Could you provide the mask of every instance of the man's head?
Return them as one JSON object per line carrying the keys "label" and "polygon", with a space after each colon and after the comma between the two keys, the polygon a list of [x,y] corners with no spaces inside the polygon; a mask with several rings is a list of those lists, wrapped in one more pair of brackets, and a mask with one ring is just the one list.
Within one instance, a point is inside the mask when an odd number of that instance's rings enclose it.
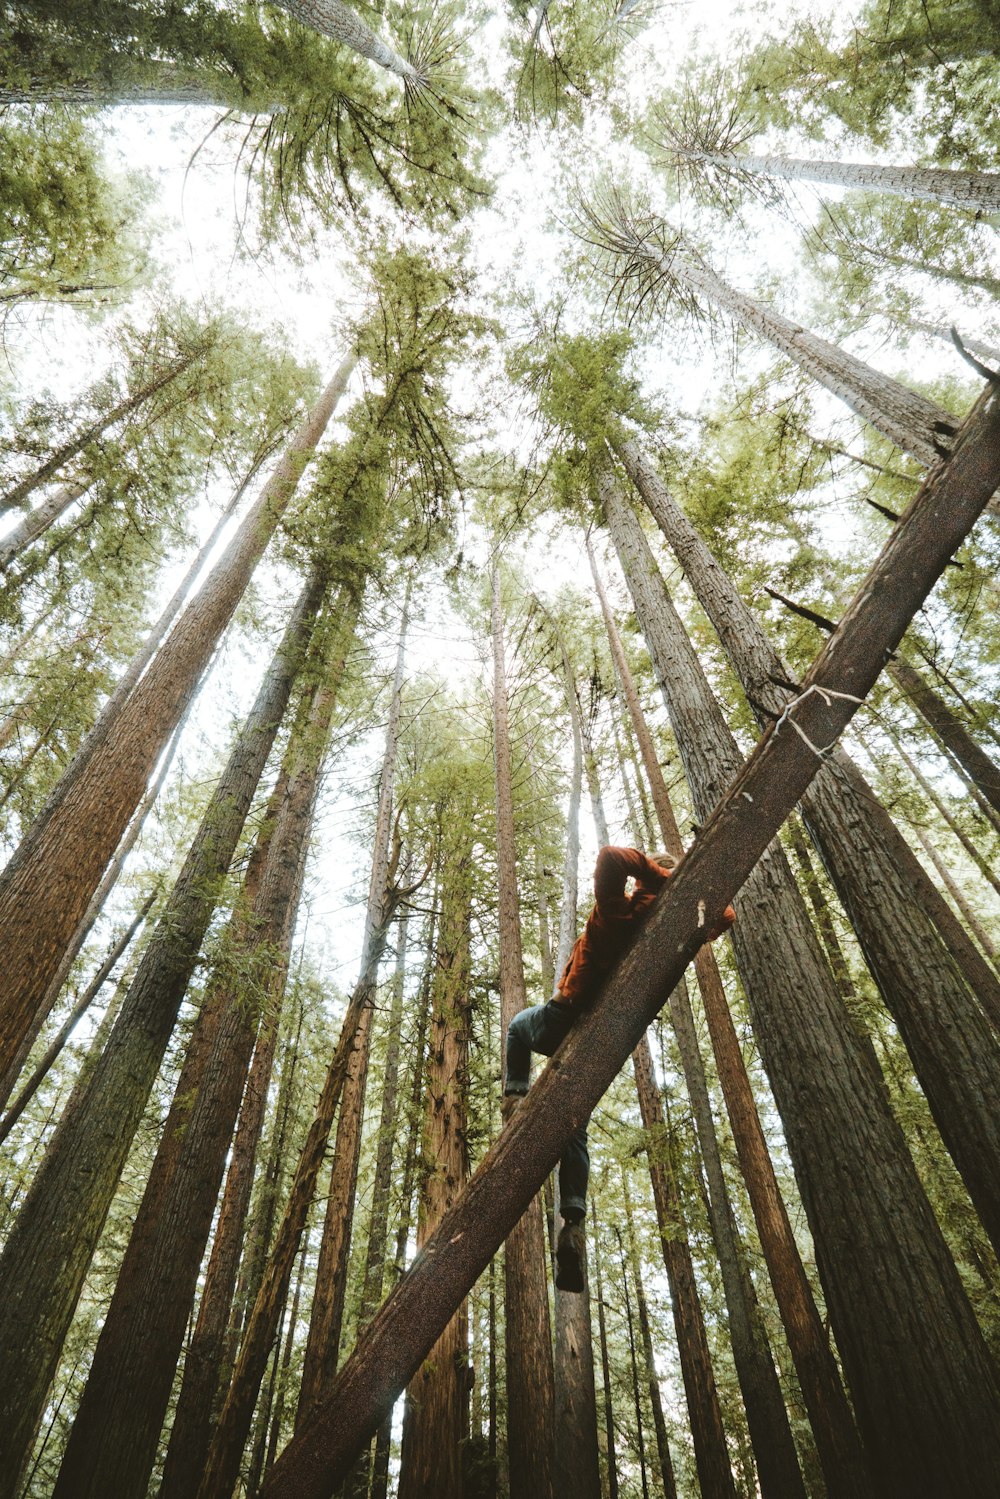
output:
{"label": "man's head", "polygon": [[672,870],[676,867],[678,860],[671,854],[667,852],[655,852],[648,855],[651,861],[659,865],[668,870]]}

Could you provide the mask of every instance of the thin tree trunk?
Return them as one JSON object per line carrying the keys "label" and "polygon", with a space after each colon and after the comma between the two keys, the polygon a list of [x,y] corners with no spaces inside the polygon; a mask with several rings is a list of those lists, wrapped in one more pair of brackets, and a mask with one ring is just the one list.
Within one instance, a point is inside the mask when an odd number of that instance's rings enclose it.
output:
{"label": "thin tree trunk", "polygon": [[[954,342],[951,328],[915,320],[908,323],[913,330],[947,343],[954,349]],[[970,352],[977,355],[981,358],[1000,363],[1000,349],[989,343],[963,336],[962,340],[964,347]]]}
{"label": "thin tree trunk", "polygon": [[644,1035],[633,1052],[633,1066],[643,1124],[647,1132],[646,1147],[664,1263],[670,1284],[673,1315],[701,1492],[715,1499],[736,1495],[694,1268],[684,1222],[683,1209],[673,1169],[667,1157],[669,1146],[648,1043]]}
{"label": "thin tree trunk", "polygon": [[[923,828],[916,822],[911,823],[914,833],[955,903],[961,915],[990,959],[995,963],[997,959],[997,951],[987,932],[966,899],[964,894],[952,875],[943,859]],[[994,1238],[994,1248],[1000,1247]]]}
{"label": "thin tree trunk", "polygon": [[115,712],[103,713],[0,878],[0,942],[8,956],[0,1051],[3,1065],[15,1054],[108,863],[146,787],[150,773],[191,696],[262,555],[343,392],[356,360],[353,354],[346,359],[295,436],[231,544],[158,653],[155,663]]}
{"label": "thin tree trunk", "polygon": [[15,558],[59,519],[93,484],[93,476],[83,475],[79,479],[71,480],[45,499],[25,516],[16,527],[0,539],[0,571],[5,570]]}
{"label": "thin tree trunk", "polygon": [[19,506],[33,492],[81,452],[90,443],[165,387],[204,356],[209,345],[203,340],[198,346],[178,356],[156,376],[91,423],[80,429],[69,439],[58,447],[31,473],[16,483],[0,500],[0,513]]}
{"label": "thin tree trunk", "polygon": [[[553,1499],[554,1388],[544,1238],[540,1200],[532,1204],[506,1240],[505,1261],[508,1456],[511,1494],[523,1499]],[[492,575],[492,628],[494,667],[493,717],[496,782],[499,904],[501,1051],[505,1049],[508,1024],[526,1005],[517,880],[506,679],[504,657],[499,569],[495,562]]]}
{"label": "thin tree trunk", "polygon": [[353,633],[360,602],[355,599],[336,612],[326,627],[326,662],[314,664],[324,675],[303,704],[247,870],[243,896],[229,924],[227,947],[236,968],[225,962],[210,985],[177,1086],[174,1104],[146,1187],[67,1447],[55,1492],[63,1499],[113,1493],[121,1499],[146,1493],[230,1145],[244,1090],[262,1012],[278,1008],[283,993],[310,827],[349,635]]}
{"label": "thin tree trunk", "polygon": [[[0,1493],[13,1492],[102,1226],[164,1053],[247,813],[287,704],[325,587],[323,578],[314,578],[304,588],[283,639],[208,807],[186,861],[142,959],[107,1046],[85,1088],[78,1085],[0,1259],[0,1278],[7,1291],[0,1303],[0,1359],[4,1368],[20,1370],[16,1383],[6,1379],[0,1437]],[[43,1278],[36,1271],[43,1259],[49,1269]]]}
{"label": "thin tree trunk", "polygon": [[890,730],[889,735],[899,756],[922,791],[958,840],[963,849],[998,895],[1000,895],[1000,881],[989,862],[964,831],[937,791],[922,773],[919,766],[908,753],[897,734]]}
{"label": "thin tree trunk", "polygon": [[[243,1337],[238,1358],[197,1489],[197,1499],[230,1499],[260,1386],[287,1294],[294,1262],[322,1163],[337,1103],[341,1096],[362,1015],[374,1002],[378,969],[388,932],[401,893],[385,883],[380,891],[370,890],[366,940],[360,977],[350,1000],[312,1122],[301,1151],[284,1212]],[[389,879],[396,872],[391,861]]]}
{"label": "thin tree trunk", "polygon": [[0,1123],[0,1143],[6,1138],[61,1052],[73,1030],[86,1013],[121,957],[144,922],[160,890],[156,887],[143,903],[132,922],[115,942],[89,984],[85,988],[25,1084]]}
{"label": "thin tree trunk", "polygon": [[615,1431],[606,1322],[601,1259],[599,1249],[596,1204],[592,1201],[592,1223],[597,1292],[598,1318],[602,1371],[608,1487],[608,1499],[618,1499],[619,1488],[615,1447]]}
{"label": "thin tree trunk", "polygon": [[[448,815],[455,823],[445,831],[441,857],[440,912],[428,1055],[422,1154],[423,1176],[417,1237],[418,1251],[462,1192],[469,1173],[467,1130],[468,1059],[471,1013],[472,825],[457,797],[452,798]],[[468,1436],[468,1312],[463,1300],[408,1388],[404,1415],[398,1499],[463,1499],[463,1456]]]}
{"label": "thin tree trunk", "polygon": [[[907,872],[909,849],[869,789],[843,755],[835,754],[804,799],[803,811],[889,1009],[899,1027],[943,1138],[996,1245],[1000,1243],[1000,1122],[987,1101],[1000,1092],[1000,1040],[960,979],[926,919],[928,879],[921,880],[921,903],[914,902],[899,875]],[[726,644],[760,720],[776,718],[788,701],[787,677],[757,626],[742,619],[749,611],[733,602],[734,593],[701,545],[688,544],[683,560],[694,582],[696,560],[700,563],[699,580],[710,575],[716,583],[714,594],[696,582],[698,594],[724,603],[707,611],[726,626]],[[667,495],[651,486],[648,470],[642,475],[648,495],[657,500],[657,510],[680,531]],[[989,979],[977,982],[976,993],[985,1006],[996,992],[996,975],[979,959]]]}
{"label": "thin tree trunk", "polygon": [[996,813],[1000,814],[1000,768],[973,739],[958,716],[903,655],[897,653],[888,664],[887,669],[892,678],[945,746]]}
{"label": "thin tree trunk", "polygon": [[637,1453],[639,1460],[641,1487],[643,1499],[649,1499],[649,1487],[647,1478],[645,1444],[640,1393],[640,1385],[633,1315],[629,1289],[627,1256],[621,1231],[616,1224],[615,1234],[618,1241],[622,1291],[624,1297],[630,1359],[631,1377],[636,1423]]}
{"label": "thin tree trunk", "polygon": [[[707,944],[695,956],[695,971],[711,1035],[716,1064],[737,1151],[765,1257],[831,1497],[864,1499],[871,1492],[858,1434],[793,1235],[757,1111],[756,1104],[713,951]],[[671,800],[588,538],[588,554],[614,661],[632,719],[666,850],[679,859],[683,848]]]}
{"label": "thin tree trunk", "polygon": [[[336,1484],[541,1185],[577,1128],[589,1116],[702,943],[706,924],[717,920],[763,855],[818,770],[817,747],[837,740],[878,678],[883,664],[1000,483],[1000,394],[990,388],[968,414],[952,457],[927,479],[867,575],[842,621],[809,670],[785,726],[768,732],[721,799],[661,895],[634,944],[609,977],[601,1002],[584,1013],[423,1251],[372,1322],[364,1341],[341,1371],[320,1416],[277,1462],[262,1499],[321,1499]],[[899,1319],[870,1362],[885,1364],[864,1387],[865,1419],[881,1458],[877,1479],[888,1499],[961,1486],[965,1499],[992,1499],[1000,1456],[1000,1388],[980,1331],[894,1125],[887,1131],[890,1150],[864,1136],[875,1079],[863,1064],[847,1068],[861,1150],[851,1148],[846,1174],[837,1175],[831,1211],[868,1242],[873,1238],[865,1210],[893,1219],[892,1243],[903,1248],[907,1264],[891,1263],[887,1290],[905,1293],[907,1307],[920,1307],[918,1326],[900,1309],[923,1367],[906,1367],[902,1399],[895,1378]],[[885,1296],[881,1273],[859,1282],[860,1325],[881,1330],[882,1318],[866,1318],[868,1298]],[[801,1095],[809,1096],[829,1059],[810,1055],[800,1077]],[[794,1061],[817,1017],[790,1015]],[[834,1042],[833,1055],[855,1051],[819,1010],[820,1030]],[[770,1001],[762,1019],[782,1025],[781,1008]],[[824,1129],[816,1158],[829,1158],[831,1142]],[[887,1161],[900,1190],[883,1190]],[[876,1089],[882,1120],[892,1118]],[[773,1040],[762,1025],[769,1054]]]}
{"label": "thin tree trunk", "polygon": [[677,1499],[676,1483],[669,1446],[660,1385],[656,1369],[649,1315],[642,1279],[640,1260],[635,1232],[632,1205],[626,1178],[623,1170],[622,1183],[631,1269],[637,1304],[637,1313],[656,1439],[660,1478],[660,1482],[665,1499]]}
{"label": "thin tree trunk", "polygon": [[[323,1398],[336,1371],[347,1286],[348,1263],[360,1151],[373,1008],[368,1006],[359,1024],[341,1102],[323,1236],[321,1243],[296,1418],[297,1432],[308,1418],[314,1404]],[[408,581],[403,604],[402,619],[380,776],[369,895],[362,950],[366,952],[382,919],[383,904],[387,897],[393,800],[393,780],[399,740],[410,589]]]}

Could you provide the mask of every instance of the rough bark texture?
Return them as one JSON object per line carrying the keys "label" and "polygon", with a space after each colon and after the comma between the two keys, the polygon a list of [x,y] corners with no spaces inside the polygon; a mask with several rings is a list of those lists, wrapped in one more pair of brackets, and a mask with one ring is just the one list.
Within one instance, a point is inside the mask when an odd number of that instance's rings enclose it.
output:
{"label": "rough bark texture", "polygon": [[596,1207],[592,1200],[593,1243],[596,1278],[599,1333],[603,1384],[602,1399],[604,1411],[606,1462],[608,1499],[618,1499],[619,1488],[615,1447],[615,1429],[606,1322],[601,1259],[598,1245]]}
{"label": "rough bark texture", "polygon": [[669,1158],[669,1145],[648,1042],[644,1036],[633,1052],[633,1066],[643,1124],[648,1134],[647,1153],[664,1263],[670,1285],[673,1316],[701,1492],[718,1499],[736,1495],[690,1247],[688,1243],[680,1195]]}
{"label": "rough bark texture", "polygon": [[[422,1151],[422,1177],[417,1238],[418,1250],[457,1200],[468,1178],[467,1106],[471,960],[470,953],[472,830],[461,806],[453,804],[442,862],[439,929],[428,1053]],[[398,1499],[421,1499],[432,1494],[438,1499],[462,1499],[464,1445],[468,1435],[469,1374],[467,1306],[463,1301],[408,1387],[404,1417]]]}
{"label": "rough bark texture", "polygon": [[[142,959],[106,1047],[86,1084],[77,1086],[0,1260],[0,1276],[5,1292],[0,1305],[0,1360],[8,1373],[0,1442],[0,1472],[8,1485],[16,1484],[89,1264],[129,1150],[159,1068],[216,901],[292,689],[325,587],[323,578],[314,578],[303,590],[283,640],[211,800],[186,861]],[[39,1278],[37,1265],[47,1264],[48,1275]]]}
{"label": "rough bark texture", "polygon": [[340,0],[275,0],[278,4],[304,25],[349,47],[354,51],[412,83],[421,84],[422,76],[414,67],[373,33],[349,7]]}
{"label": "rough bark texture", "polygon": [[[569,1139],[605,1092],[701,944],[707,923],[717,921],[817,772],[816,746],[836,742],[954,552],[1000,483],[1000,396],[992,391],[978,402],[964,424],[953,456],[922,485],[829,642],[811,667],[791,714],[779,730],[768,730],[707,821],[658,901],[636,942],[610,977],[600,1003],[583,1015],[445,1219],[373,1321],[365,1340],[341,1370],[329,1400],[310,1429],[278,1459],[263,1499],[324,1499],[376,1426],[555,1164]],[[912,1191],[913,1170],[903,1168],[889,1202],[902,1216],[905,1248],[914,1250],[898,1286],[912,1291],[902,1329],[914,1333],[921,1360],[915,1404],[897,1394],[891,1365],[885,1382],[863,1392],[873,1406],[864,1413],[880,1454],[878,1480],[889,1499],[960,1486],[965,1495],[992,1499],[1000,1456],[1000,1393],[994,1368],[924,1198]],[[849,1165],[880,1179],[881,1140],[870,1150],[851,1148]],[[861,1193],[883,1217],[884,1195],[862,1185]],[[862,1068],[860,1096],[867,1103],[873,1080]],[[814,1081],[808,1067],[800,1081],[806,1098]],[[842,1053],[837,1027],[822,1026],[836,1042],[833,1054]],[[845,1220],[870,1236],[863,1216]],[[830,1056],[818,1059],[820,1076],[830,1066]],[[873,1294],[863,1281],[862,1300]]]}
{"label": "rough bark texture", "polygon": [[[927,895],[932,882],[922,875],[920,903],[911,900],[905,881],[914,856],[852,763],[838,751],[804,797],[803,814],[853,924],[873,974],[902,1035],[941,1132],[995,1245],[1000,1245],[1000,1121],[991,1101],[1000,1091],[1000,1042],[946,952],[928,912],[944,900]],[[630,444],[623,444],[623,452],[649,506],[674,546],[699,597],[720,634],[758,717],[763,721],[781,714],[791,694],[778,684],[789,677],[753,617],[655,475]],[[978,995],[986,1005],[995,989],[995,974],[977,985]]]}
{"label": "rough bark texture", "polygon": [[[968,1379],[956,1348],[967,1339],[978,1357],[979,1335],[967,1322],[968,1308],[956,1272],[889,1107],[870,1047],[862,1046],[842,1006],[779,845],[769,848],[741,894],[733,938],[760,1048],[782,1118],[802,1197],[814,1236],[828,1304],[866,1444],[886,1493],[898,1490],[904,1468],[916,1479],[914,1444],[927,1438],[914,1412],[924,1404],[927,1421],[941,1418],[943,1391],[930,1398],[927,1380],[950,1384],[952,1401]],[[699,816],[708,816],[723,786],[740,768],[740,756],[664,587],[637,522],[609,477],[602,492],[669,708]],[[907,1357],[900,1356],[899,1327],[908,1326]],[[963,1340],[956,1340],[953,1319],[966,1321]],[[924,1308],[915,1326],[910,1313],[916,1304]],[[938,1308],[940,1320],[927,1316],[928,1307]]]}
{"label": "rough bark texture", "polygon": [[0,878],[0,940],[7,955],[7,981],[0,1021],[0,1063],[13,1056],[145,789],[152,770],[194,690],[340,398],[355,362],[353,355],[344,362],[293,439],[233,541],[139,683],[114,715],[102,715]]}
{"label": "rough bark texture", "polygon": [[[526,1499],[553,1499],[554,1389],[544,1233],[539,1200],[530,1206],[506,1241],[505,1258],[508,1463],[511,1493]],[[495,565],[492,580],[492,625],[494,668],[493,716],[497,811],[501,1038],[504,1049],[508,1024],[527,1005],[520,930],[510,748],[499,573]]]}
{"label": "rough bark texture", "polygon": [[[793,1235],[757,1111],[756,1103],[713,950],[707,944],[696,954],[694,967],[713,1046],[717,1071],[761,1243],[830,1494],[838,1499],[865,1499],[871,1492],[867,1465],[840,1378]],[[678,858],[684,850],[670,797],[589,542],[588,553],[616,668],[636,734],[666,850]]]}

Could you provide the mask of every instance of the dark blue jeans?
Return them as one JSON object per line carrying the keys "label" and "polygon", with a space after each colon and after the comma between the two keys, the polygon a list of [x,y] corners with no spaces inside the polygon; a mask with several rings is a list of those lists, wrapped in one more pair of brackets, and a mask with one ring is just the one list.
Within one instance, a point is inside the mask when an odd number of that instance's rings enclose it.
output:
{"label": "dark blue jeans", "polygon": [[[551,1001],[543,1005],[524,1009],[511,1021],[507,1033],[505,1094],[524,1095],[529,1091],[531,1057],[532,1051],[551,1058],[572,1026],[572,1011]],[[566,1147],[559,1164],[559,1189],[560,1209],[564,1216],[583,1215],[589,1174],[589,1155],[587,1143],[587,1129],[585,1125],[578,1129]]]}

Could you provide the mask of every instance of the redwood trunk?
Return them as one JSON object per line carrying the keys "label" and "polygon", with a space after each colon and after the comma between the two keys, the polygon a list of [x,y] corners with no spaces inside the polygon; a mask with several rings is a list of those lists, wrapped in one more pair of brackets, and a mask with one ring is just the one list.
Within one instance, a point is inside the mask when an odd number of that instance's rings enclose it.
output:
{"label": "redwood trunk", "polygon": [[353,354],[343,363],[295,437],[233,541],[139,683],[115,713],[102,715],[0,878],[0,942],[6,954],[6,985],[0,1034],[0,1062],[5,1064],[15,1053],[148,782],[149,775],[192,694],[261,557],[342,394],[354,364]]}
{"label": "redwood trunk", "polygon": [[[511,1493],[523,1499],[553,1499],[554,1389],[544,1233],[540,1200],[533,1201],[506,1240],[505,1260],[508,1463]],[[499,570],[495,564],[492,577],[492,625],[494,668],[493,715],[497,810],[501,1034],[501,1049],[505,1048],[507,1026],[526,1004],[517,880],[507,695],[502,628]]]}
{"label": "redwood trunk", "polygon": [[[108,1043],[87,1082],[75,1091],[7,1244],[0,1265],[5,1294],[0,1303],[0,1356],[7,1371],[18,1368],[18,1381],[6,1380],[0,1439],[0,1480],[13,1492],[103,1224],[172,1031],[221,887],[292,689],[326,584],[316,577],[303,590],[282,643],[211,800],[182,871],[142,959]],[[49,1269],[43,1278],[36,1269],[43,1261]]]}
{"label": "redwood trunk", "polygon": [[922,677],[903,655],[897,653],[887,666],[890,675],[966,773],[995,812],[1000,813],[1000,768],[973,739],[956,713]]}

